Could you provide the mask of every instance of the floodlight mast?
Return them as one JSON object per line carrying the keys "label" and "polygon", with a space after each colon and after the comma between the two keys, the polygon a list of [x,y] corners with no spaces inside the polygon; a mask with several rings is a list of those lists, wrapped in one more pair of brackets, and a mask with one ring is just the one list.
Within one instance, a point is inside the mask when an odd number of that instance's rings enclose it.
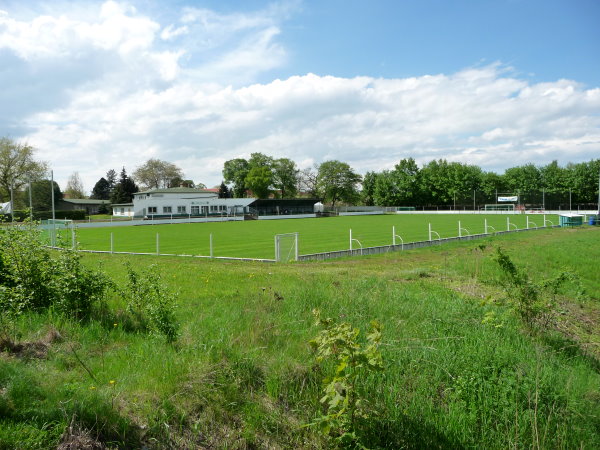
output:
{"label": "floodlight mast", "polygon": [[598,191],[598,217],[600,220],[600,168],[599,170],[599,174]]}

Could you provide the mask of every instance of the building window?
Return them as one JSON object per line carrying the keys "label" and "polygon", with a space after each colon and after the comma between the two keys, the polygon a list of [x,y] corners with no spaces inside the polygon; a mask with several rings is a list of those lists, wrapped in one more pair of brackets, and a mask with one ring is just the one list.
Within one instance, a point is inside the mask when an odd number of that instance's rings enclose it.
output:
{"label": "building window", "polygon": [[157,214],[157,207],[153,206],[149,206],[148,209],[148,214]]}
{"label": "building window", "polygon": [[125,208],[120,208],[121,210],[121,214],[124,214],[125,212]]}
{"label": "building window", "polygon": [[218,210],[216,205],[211,205],[210,207],[210,211],[211,213],[219,211]]}
{"label": "building window", "polygon": [[191,214],[194,215],[199,215],[200,211],[199,210],[199,206],[191,206]]}
{"label": "building window", "polygon": [[172,213],[172,207],[170,206],[164,206],[163,209],[163,213]]}
{"label": "building window", "polygon": [[186,213],[186,206],[178,206],[177,208],[177,212],[180,213]]}

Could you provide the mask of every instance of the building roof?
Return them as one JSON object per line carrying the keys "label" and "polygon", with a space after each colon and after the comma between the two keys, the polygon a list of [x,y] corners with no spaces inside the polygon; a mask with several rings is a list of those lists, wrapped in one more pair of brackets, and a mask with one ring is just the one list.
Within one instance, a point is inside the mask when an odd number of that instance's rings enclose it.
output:
{"label": "building roof", "polygon": [[113,204],[111,205],[113,208],[116,207],[135,206],[134,205],[133,203],[121,203],[117,204]]}
{"label": "building roof", "polygon": [[174,188],[170,188],[154,189],[138,192],[133,195],[146,194],[156,193],[167,194],[173,194],[182,193],[186,194],[199,193],[215,193],[211,190],[181,187]]}
{"label": "building roof", "polygon": [[61,199],[61,201],[70,203],[75,204],[100,205],[103,204],[108,204],[111,202],[108,200],[86,199],[72,199],[68,198],[70,199]]}

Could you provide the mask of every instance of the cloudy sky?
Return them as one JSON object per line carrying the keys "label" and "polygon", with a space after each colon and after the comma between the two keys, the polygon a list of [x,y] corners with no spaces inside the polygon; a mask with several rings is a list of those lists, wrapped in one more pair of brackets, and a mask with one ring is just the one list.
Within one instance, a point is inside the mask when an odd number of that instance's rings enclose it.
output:
{"label": "cloudy sky", "polygon": [[0,135],[36,146],[38,158],[49,162],[62,188],[71,173],[78,171],[88,191],[107,170],[126,168],[129,174],[151,157],[176,163],[190,179],[212,186],[220,183],[224,161],[256,152],[294,159],[302,169],[333,158],[347,162],[359,172],[391,168],[400,158],[413,157],[421,164],[436,158],[472,163],[496,172],[522,163],[578,162],[600,157],[600,3],[596,0],[347,0],[233,1],[221,0],[59,1],[0,0]]}

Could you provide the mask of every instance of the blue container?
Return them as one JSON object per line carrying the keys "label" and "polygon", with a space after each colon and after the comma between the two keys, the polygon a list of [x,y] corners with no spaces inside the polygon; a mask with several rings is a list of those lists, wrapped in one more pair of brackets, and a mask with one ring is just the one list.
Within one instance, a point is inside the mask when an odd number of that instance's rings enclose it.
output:
{"label": "blue container", "polygon": [[599,224],[599,220],[596,216],[592,215],[590,215],[589,218],[589,225],[593,226]]}

